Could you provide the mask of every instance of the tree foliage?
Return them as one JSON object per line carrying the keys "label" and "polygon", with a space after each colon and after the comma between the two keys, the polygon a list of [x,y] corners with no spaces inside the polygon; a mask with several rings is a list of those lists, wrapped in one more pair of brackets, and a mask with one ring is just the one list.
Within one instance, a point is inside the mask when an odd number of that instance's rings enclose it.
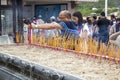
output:
{"label": "tree foliage", "polygon": [[[103,11],[104,11],[105,4],[105,0],[99,0],[99,2],[82,2],[78,5],[76,9],[81,12],[84,16],[88,16],[92,14],[89,13],[96,13],[96,15],[98,15]],[[113,12],[119,11],[120,9],[120,0],[108,0],[108,14],[109,14]],[[92,8],[96,8],[99,10],[92,10]]]}

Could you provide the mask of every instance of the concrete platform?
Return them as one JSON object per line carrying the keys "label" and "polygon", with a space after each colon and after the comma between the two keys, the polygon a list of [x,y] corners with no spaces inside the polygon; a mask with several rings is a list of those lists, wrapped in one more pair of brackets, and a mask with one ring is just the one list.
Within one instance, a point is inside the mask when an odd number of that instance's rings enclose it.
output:
{"label": "concrete platform", "polygon": [[0,80],[33,80],[25,76],[14,71],[2,66],[0,66]]}
{"label": "concrete platform", "polygon": [[[22,59],[12,55],[6,54],[8,53],[0,52],[0,62],[6,64],[6,66],[4,65],[6,67],[10,68],[9,67],[8,65],[7,67],[8,64],[12,66],[13,69],[21,69],[19,70],[23,72],[27,71],[29,74],[37,76],[37,78],[33,76],[31,76],[31,79],[36,80],[85,80],[79,77],[75,76],[74,75],[63,72],[53,69],[50,68],[46,66],[35,64],[37,63],[33,63],[29,61]],[[6,74],[1,73],[0,75],[2,74],[3,76],[8,75],[9,78],[9,76],[10,75]],[[8,80],[10,79],[6,79],[4,80]],[[27,74],[25,73],[24,73],[22,74]],[[23,80],[21,79],[20,79],[18,80]],[[10,80],[12,80],[11,78]],[[17,80],[16,78],[15,80]],[[26,80],[25,78],[24,80]]]}
{"label": "concrete platform", "polygon": [[4,45],[13,44],[14,43],[13,38],[12,36],[5,35],[1,35],[3,36],[0,36],[0,45]]}

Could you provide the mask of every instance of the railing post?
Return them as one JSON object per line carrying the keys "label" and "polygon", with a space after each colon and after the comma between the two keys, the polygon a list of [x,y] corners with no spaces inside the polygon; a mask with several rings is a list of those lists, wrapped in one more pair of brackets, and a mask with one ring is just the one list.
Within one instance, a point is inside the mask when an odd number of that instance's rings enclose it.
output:
{"label": "railing post", "polygon": [[[31,44],[32,33],[32,29],[30,27],[28,30],[28,44]],[[30,24],[30,26],[31,26],[31,25]]]}

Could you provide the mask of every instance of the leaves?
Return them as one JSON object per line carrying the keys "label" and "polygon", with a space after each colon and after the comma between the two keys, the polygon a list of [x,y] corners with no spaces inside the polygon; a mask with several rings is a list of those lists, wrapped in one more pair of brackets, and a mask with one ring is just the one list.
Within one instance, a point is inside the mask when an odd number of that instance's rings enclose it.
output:
{"label": "leaves", "polygon": [[[96,15],[98,15],[103,11],[104,11],[105,4],[105,0],[99,0],[99,2],[82,2],[77,6],[77,10],[81,12],[83,15],[84,16],[90,16],[90,13],[96,13]],[[120,7],[119,3],[120,5],[120,0],[108,0],[108,8],[111,8],[109,9],[108,10],[108,14],[110,14],[110,13],[118,11],[118,7],[119,9]],[[96,8],[99,10],[92,10],[92,8]],[[117,10],[116,11],[116,9],[117,9]]]}

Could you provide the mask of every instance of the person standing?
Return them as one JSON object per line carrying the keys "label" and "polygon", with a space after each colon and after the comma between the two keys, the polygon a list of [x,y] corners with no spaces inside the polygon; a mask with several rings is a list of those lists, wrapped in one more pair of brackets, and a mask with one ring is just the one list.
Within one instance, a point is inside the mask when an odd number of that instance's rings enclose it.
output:
{"label": "person standing", "polygon": [[78,12],[74,12],[72,16],[73,16],[73,22],[75,23],[77,30],[78,28],[79,35],[81,35],[83,27],[83,17],[81,13],[82,12],[76,11]]}
{"label": "person standing", "polygon": [[[44,24],[44,20],[43,20],[41,15],[39,15],[37,20],[37,24],[36,25]],[[45,31],[41,29],[36,29],[37,33],[36,31],[37,34],[45,35]]]}
{"label": "person standing", "polygon": [[92,19],[93,29],[93,33],[92,37],[93,39],[97,39],[98,37],[97,38],[98,34],[98,28],[96,27],[97,21],[97,16],[93,16]]}
{"label": "person standing", "polygon": [[74,12],[73,15],[73,23],[74,21],[76,25],[78,30],[81,30],[83,27],[82,23],[83,25],[83,17],[81,13],[82,12],[76,11],[78,12]]}
{"label": "person standing", "polygon": [[109,38],[109,28],[110,22],[105,16],[105,12],[103,12],[99,15],[101,15],[101,20],[100,18],[97,22],[98,30],[98,44],[100,47],[100,42],[101,42],[107,45]]}
{"label": "person standing", "polygon": [[109,17],[111,17],[110,25],[112,26],[116,24],[116,18],[114,14],[113,14]]}
{"label": "person standing", "polygon": [[116,32],[119,32],[120,30],[120,18],[117,18],[116,20],[116,24],[115,29],[116,27]]}
{"label": "person standing", "polygon": [[27,19],[24,19],[23,22],[24,24],[23,29],[23,33],[24,43],[27,43],[28,41],[28,26],[30,25],[27,25],[32,23]]}
{"label": "person standing", "polygon": [[41,15],[39,15],[37,21],[37,25],[42,24],[44,24],[44,22]]}
{"label": "person standing", "polygon": [[[58,37],[60,34],[60,30],[58,29],[54,29],[50,30],[45,30],[46,32],[46,37]],[[57,23],[56,20],[55,16],[51,16],[50,19],[50,23],[55,24]]]}
{"label": "person standing", "polygon": [[111,35],[116,32],[116,18],[114,14],[113,14],[111,15],[110,16],[111,20],[110,21],[110,29],[109,27],[110,31],[109,29],[109,35]]}

